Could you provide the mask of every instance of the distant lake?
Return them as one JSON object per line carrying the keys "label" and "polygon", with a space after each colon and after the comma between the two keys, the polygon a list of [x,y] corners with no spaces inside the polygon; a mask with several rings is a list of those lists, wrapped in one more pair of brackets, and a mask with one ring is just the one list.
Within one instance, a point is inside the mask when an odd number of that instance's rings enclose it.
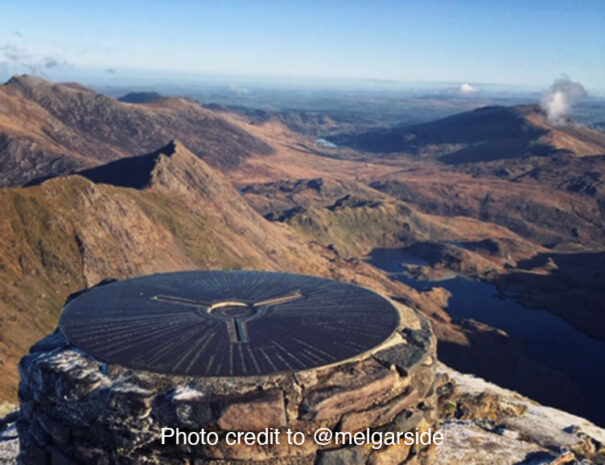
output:
{"label": "distant lake", "polygon": [[332,142],[324,138],[317,138],[315,141],[316,143],[325,148],[337,148],[338,146]]}
{"label": "distant lake", "polygon": [[589,413],[588,418],[601,426],[605,426],[605,342],[594,339],[582,333],[557,316],[543,310],[527,309],[510,298],[500,298],[494,285],[460,276],[436,281],[417,280],[404,275],[401,265],[406,264],[425,266],[429,264],[423,259],[400,249],[374,249],[370,257],[369,263],[392,274],[392,277],[420,291],[424,291],[436,286],[445,288],[452,293],[448,306],[447,311],[454,319],[471,318],[503,330],[512,336],[525,342],[530,356],[537,362],[568,375],[585,396]]}

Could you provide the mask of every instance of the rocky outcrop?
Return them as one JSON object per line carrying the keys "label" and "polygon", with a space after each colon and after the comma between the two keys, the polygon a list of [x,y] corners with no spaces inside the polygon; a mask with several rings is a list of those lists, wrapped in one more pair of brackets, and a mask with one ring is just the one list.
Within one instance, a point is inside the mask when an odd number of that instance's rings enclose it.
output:
{"label": "rocky outcrop", "polygon": [[470,375],[460,373],[440,363],[437,369],[438,376],[437,387],[442,430],[446,439],[437,451],[436,462],[442,465],[482,465],[486,463],[498,465],[595,465],[605,463],[605,430],[580,417],[552,408],[540,405],[531,400],[516,393]]}
{"label": "rocky outcrop", "polygon": [[[164,464],[318,464],[363,464],[430,463],[435,448],[419,444],[377,447],[347,443],[346,434],[379,432],[436,431],[437,409],[434,386],[435,366],[435,340],[428,323],[406,307],[398,306],[406,323],[380,346],[353,359],[306,371],[253,377],[184,377],[133,370],[99,361],[71,346],[59,329],[34,345],[19,365],[21,380],[19,392],[21,411],[18,426],[23,465]],[[227,444],[230,432],[262,432],[267,428],[279,429],[281,440],[270,444]],[[162,445],[162,428],[196,434],[203,430],[217,434],[218,444],[186,444],[168,436]],[[313,435],[318,428],[327,428],[334,437],[320,445]],[[287,430],[302,433],[304,444],[289,444],[286,438]]]}
{"label": "rocky outcrop", "polygon": [[16,422],[19,416],[19,412],[16,408],[5,416],[0,407],[0,465],[15,465],[17,462],[17,458],[19,451],[19,443]]}

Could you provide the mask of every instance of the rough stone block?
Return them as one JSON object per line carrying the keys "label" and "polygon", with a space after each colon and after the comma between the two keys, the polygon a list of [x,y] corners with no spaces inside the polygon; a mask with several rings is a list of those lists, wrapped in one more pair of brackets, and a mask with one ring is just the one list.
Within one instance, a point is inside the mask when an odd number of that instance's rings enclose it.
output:
{"label": "rough stone block", "polygon": [[317,465],[365,465],[367,456],[367,452],[361,447],[352,447],[348,448],[345,448],[322,451],[318,453],[317,461]]}
{"label": "rough stone block", "polygon": [[120,385],[108,391],[107,407],[112,410],[116,411],[119,415],[125,418],[132,417],[145,417],[150,413],[152,400],[154,394],[152,391],[131,385]]}
{"label": "rough stone block", "polygon": [[393,420],[394,417],[402,411],[411,407],[418,402],[419,398],[417,390],[412,388],[409,392],[399,396],[387,403],[365,411],[348,413],[344,415],[340,424],[340,431],[349,432],[353,432],[361,430],[371,426],[380,426]]}
{"label": "rough stone block", "polygon": [[303,412],[302,418],[321,420],[333,418],[338,418],[345,413],[357,410],[362,410],[379,401],[381,397],[392,389],[398,377],[396,373],[390,370],[374,368],[366,372],[361,371],[356,373],[348,379],[343,379],[336,383],[334,379],[329,379],[329,385],[317,388],[309,393],[303,401],[302,408]]}
{"label": "rough stone block", "polygon": [[219,426],[224,430],[245,431],[258,431],[268,427],[278,427],[286,425],[286,416],[283,392],[278,390],[254,394],[238,400],[231,400],[223,405],[221,413],[218,422]]}
{"label": "rough stone block", "polygon": [[410,453],[411,446],[401,443],[402,444],[393,445],[373,452],[368,461],[368,465],[398,465],[404,462]]}
{"label": "rough stone block", "polygon": [[[348,447],[341,445],[319,450],[311,435],[317,427],[339,428],[343,431],[358,431],[369,427],[381,431],[403,432],[435,424],[434,354],[436,346],[429,330],[423,322],[420,330],[401,329],[381,347],[344,361],[307,370],[245,377],[224,377],[186,376],[139,370],[101,362],[66,343],[59,332],[40,344],[20,362],[22,414],[18,422],[23,465],[363,465],[388,465],[404,461],[424,465],[432,456],[421,448],[412,448],[408,458],[406,450],[390,447],[375,451],[369,446]],[[258,432],[270,427],[304,432],[308,436],[303,446],[289,445],[283,435],[281,445],[226,445],[223,440],[228,431]],[[217,430],[222,439],[218,446],[160,444],[160,428],[165,426],[179,428],[184,431]],[[415,316],[409,315],[401,321],[411,321]]]}

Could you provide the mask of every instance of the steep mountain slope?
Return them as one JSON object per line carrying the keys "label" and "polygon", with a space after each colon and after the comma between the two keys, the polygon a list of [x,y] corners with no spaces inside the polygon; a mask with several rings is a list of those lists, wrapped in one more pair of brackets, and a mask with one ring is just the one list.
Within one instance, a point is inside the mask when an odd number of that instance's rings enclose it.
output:
{"label": "steep mountain slope", "polygon": [[418,212],[414,207],[392,198],[374,195],[370,197],[366,196],[346,195],[325,206],[315,205],[291,209],[274,219],[288,224],[303,237],[330,247],[344,257],[358,257],[368,255],[373,248],[403,246],[425,241],[455,241],[462,240],[475,241],[487,238],[507,240],[514,244],[509,258],[522,257],[536,250],[536,244],[526,241],[505,228],[489,223],[462,217],[445,218]]}
{"label": "steep mountain slope", "polygon": [[236,169],[227,173],[255,209],[264,215],[279,218],[287,211],[297,207],[328,206],[347,195],[378,200],[397,198],[425,213],[447,217],[464,216],[506,227],[523,238],[542,245],[559,249],[596,248],[605,247],[605,155],[579,156],[563,151],[553,156],[509,159],[456,165],[445,164],[429,158],[405,156],[350,155],[351,149],[314,149],[313,142],[300,135],[294,134],[273,122],[243,127],[275,148],[275,155],[249,158]]}
{"label": "steep mountain slope", "polygon": [[343,135],[331,138],[339,145],[348,145],[360,150],[379,153],[388,153],[399,152],[429,156],[451,164],[492,161],[496,160],[550,155],[561,152],[569,152],[579,156],[605,154],[605,134],[576,124],[570,121],[561,126],[554,126],[547,121],[546,117],[537,106],[527,105],[516,107],[485,107],[432,122],[418,125],[372,130],[356,134]]}
{"label": "steep mountain slope", "polygon": [[147,179],[144,190],[112,185],[114,164],[101,171],[107,176],[95,183],[83,176],[94,177],[94,172],[56,178],[34,187],[0,189],[0,296],[0,392],[14,399],[16,385],[16,362],[36,339],[53,328],[65,297],[71,292],[107,278],[117,278],[162,271],[198,268],[252,268],[285,270],[328,275],[333,265],[302,243],[282,226],[268,222],[250,208],[226,179],[177,142],[153,154],[141,157],[154,160],[142,168],[141,176]]}
{"label": "steep mountain slope", "polygon": [[37,178],[67,173],[75,168],[93,166],[105,161],[144,151],[151,151],[175,138],[181,140],[199,157],[216,167],[230,170],[251,154],[270,154],[272,150],[270,146],[213,112],[194,102],[183,99],[166,99],[145,104],[122,103],[112,98],[100,95],[84,87],[71,84],[53,84],[37,77],[19,75],[0,87],[0,186],[19,185]]}
{"label": "steep mountain slope", "polygon": [[[548,378],[559,390],[545,393],[555,404],[574,389],[564,376],[533,363],[519,344],[498,333],[496,341],[485,328],[457,324],[443,310],[448,298],[439,290],[419,292],[389,278],[357,257],[378,243],[397,245],[399,228],[405,234],[404,218],[414,224],[408,238],[448,237],[470,225],[475,237],[489,237],[494,231],[491,225],[464,219],[439,224],[439,219],[418,214],[400,202],[384,200],[362,206],[353,198],[337,199],[324,209],[311,205],[287,222],[269,222],[250,207],[224,176],[197,158],[177,141],[159,150],[142,156],[126,158],[73,175],[51,179],[37,186],[0,189],[0,207],[4,213],[0,225],[0,352],[4,363],[0,368],[0,391],[5,398],[14,399],[17,381],[16,363],[32,342],[54,327],[64,299],[69,293],[107,278],[119,278],[162,271],[198,268],[251,268],[301,272],[355,282],[385,293],[420,309],[431,317],[439,338],[458,348],[461,357],[467,359],[471,351],[498,353],[500,373],[520,373],[526,385]],[[325,233],[314,235],[313,229],[305,229],[305,216],[314,219]],[[347,186],[340,183],[324,201]],[[351,224],[363,220],[368,227],[351,228]],[[370,188],[356,188],[359,192],[372,193]],[[348,231],[357,231],[354,236],[347,236]],[[499,266],[496,260],[487,266]],[[500,234],[512,236],[504,229]],[[512,386],[518,386],[511,375]]]}
{"label": "steep mountain slope", "polygon": [[452,169],[439,163],[415,165],[402,161],[402,168],[399,172],[372,178],[369,183],[374,188],[418,207],[426,213],[450,216],[466,216],[501,225],[523,237],[544,246],[568,249],[605,247],[605,192],[602,181],[605,177],[605,156],[578,157],[571,155],[558,156],[491,165],[474,165],[466,169]]}
{"label": "steep mountain slope", "polygon": [[[418,156],[377,156],[348,149],[320,147],[313,139],[293,132],[275,120],[255,121],[223,111],[210,111],[183,99],[166,99],[140,104],[120,103],[74,84],[55,85],[29,78],[18,78],[0,88],[0,126],[6,145],[0,145],[2,183],[14,175],[25,180],[57,173],[78,173],[34,183],[33,187],[0,189],[0,361],[0,392],[15,399],[15,362],[34,339],[52,328],[67,293],[106,278],[188,268],[246,267],[304,272],[357,282],[395,297],[429,315],[449,360],[475,372],[560,406],[577,395],[567,377],[530,361],[523,344],[492,328],[473,322],[452,320],[446,310],[449,292],[438,287],[422,293],[392,280],[363,260],[373,247],[393,247],[421,242],[430,247],[456,241],[480,245],[490,240],[503,245],[501,254],[482,250],[452,251],[444,245],[443,262],[475,277],[507,276],[536,254],[550,255],[545,246],[565,250],[597,248],[604,245],[603,155],[581,157],[562,149],[554,156],[507,159],[465,164],[442,164],[430,156],[459,151],[464,144],[441,143]],[[531,126],[530,147],[548,142],[546,136],[587,151],[577,138],[561,140],[561,134],[528,120],[512,127],[511,139]],[[159,149],[176,135],[188,144],[172,143]]]}

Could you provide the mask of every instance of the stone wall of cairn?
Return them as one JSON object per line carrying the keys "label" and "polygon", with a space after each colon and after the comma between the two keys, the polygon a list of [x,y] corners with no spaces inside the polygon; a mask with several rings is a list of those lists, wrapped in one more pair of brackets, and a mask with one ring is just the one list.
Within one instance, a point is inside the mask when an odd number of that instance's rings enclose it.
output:
{"label": "stone wall of cairn", "polygon": [[[434,447],[397,445],[375,450],[369,446],[317,445],[310,434],[321,426],[337,431],[424,431],[436,428],[435,365],[435,340],[427,322],[405,307],[398,306],[402,313],[402,326],[389,340],[369,353],[337,364],[307,371],[258,377],[222,378],[191,378],[138,371],[100,362],[70,345],[58,330],[35,345],[20,363],[20,387],[21,417],[18,423],[22,465],[127,465],[162,464],[179,465],[264,464],[346,465],[431,464]],[[222,439],[217,446],[161,444],[161,427],[178,428],[182,431],[216,431],[223,438],[227,431],[261,431],[267,427],[304,432],[308,435],[303,446],[288,445],[283,435],[279,445],[255,446],[227,446]]]}

